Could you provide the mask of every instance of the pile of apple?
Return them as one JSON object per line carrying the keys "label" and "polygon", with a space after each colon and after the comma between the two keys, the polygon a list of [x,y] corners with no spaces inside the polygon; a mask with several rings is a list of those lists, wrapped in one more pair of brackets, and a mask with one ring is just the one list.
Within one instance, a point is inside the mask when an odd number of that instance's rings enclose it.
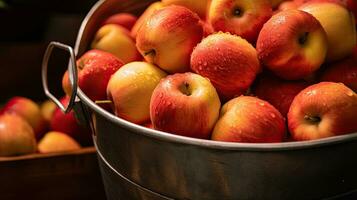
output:
{"label": "pile of apple", "polygon": [[[35,153],[48,153],[70,151],[79,149],[83,146],[89,145],[91,141],[91,137],[90,133],[79,125],[74,115],[73,111],[65,114],[52,102],[48,100],[39,104],[28,98],[24,97],[13,97],[2,107],[0,109],[0,156],[11,156]],[[61,100],[64,104],[68,103],[69,99],[66,97]]]}
{"label": "pile of apple", "polygon": [[[77,62],[79,73],[79,86],[88,97],[117,116],[133,123],[173,134],[196,138],[233,142],[249,142],[253,143],[309,140],[357,132],[357,71],[356,26],[353,12],[357,11],[355,1],[333,0],[296,0],[292,1],[250,0],[164,0],[151,4],[138,18],[128,13],[119,13],[109,17],[100,25],[91,44],[91,48]],[[63,87],[67,94],[71,94],[67,72],[63,78]]]}

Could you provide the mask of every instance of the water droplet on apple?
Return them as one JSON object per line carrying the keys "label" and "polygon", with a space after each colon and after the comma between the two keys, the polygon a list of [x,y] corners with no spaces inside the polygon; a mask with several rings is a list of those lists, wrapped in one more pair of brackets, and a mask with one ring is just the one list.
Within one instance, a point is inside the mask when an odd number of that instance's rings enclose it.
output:
{"label": "water droplet on apple", "polygon": [[346,94],[351,97],[353,96],[353,92],[351,91]]}
{"label": "water droplet on apple", "polygon": [[261,106],[265,106],[265,103],[264,102],[260,102],[259,105]]}
{"label": "water droplet on apple", "polygon": [[208,66],[206,65],[209,63],[205,62],[203,64],[204,66]]}
{"label": "water droplet on apple", "polygon": [[274,113],[272,113],[269,115],[273,118],[277,117],[276,116]]}

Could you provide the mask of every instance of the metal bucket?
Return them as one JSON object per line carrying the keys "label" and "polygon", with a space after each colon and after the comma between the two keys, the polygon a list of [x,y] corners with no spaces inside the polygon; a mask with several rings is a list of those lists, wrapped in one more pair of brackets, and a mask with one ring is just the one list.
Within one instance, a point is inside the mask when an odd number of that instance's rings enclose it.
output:
{"label": "metal bucket", "polygon": [[[101,171],[108,199],[229,199],[312,199],[335,198],[357,193],[357,133],[312,141],[263,144],[228,143],[188,138],[150,129],[128,122],[113,115],[95,104],[77,87],[75,59],[80,56],[86,51],[93,36],[104,18],[116,12],[126,12],[139,13],[152,1],[131,1],[109,0],[98,2],[88,14],[83,22],[79,32],[76,45],[74,50],[69,46],[57,43],[51,43],[44,57],[43,68],[43,83],[47,96],[52,99],[65,111],[74,109],[80,120],[90,126],[93,132],[93,139],[96,146]],[[49,91],[47,84],[47,64],[52,50],[55,46],[67,50],[71,55],[71,61],[68,67],[70,74],[70,81],[74,91],[69,106],[62,105]]]}

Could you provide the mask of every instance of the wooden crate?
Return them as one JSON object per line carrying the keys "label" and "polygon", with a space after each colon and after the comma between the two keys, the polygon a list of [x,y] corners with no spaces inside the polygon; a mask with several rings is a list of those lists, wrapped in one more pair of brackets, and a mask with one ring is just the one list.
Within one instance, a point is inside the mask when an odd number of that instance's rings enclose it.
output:
{"label": "wooden crate", "polygon": [[87,147],[76,151],[59,153],[41,154],[34,154],[12,157],[0,157],[0,199],[4,200],[25,199],[47,200],[88,199],[105,199],[105,195],[96,156],[94,147]]}

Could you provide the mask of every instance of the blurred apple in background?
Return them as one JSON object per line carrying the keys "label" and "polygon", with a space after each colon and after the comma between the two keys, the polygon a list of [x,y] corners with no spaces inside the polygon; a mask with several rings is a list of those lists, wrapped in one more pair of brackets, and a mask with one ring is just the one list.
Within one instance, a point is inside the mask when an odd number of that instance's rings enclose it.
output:
{"label": "blurred apple in background", "polygon": [[259,35],[257,43],[257,50],[259,58],[266,67],[280,77],[287,80],[295,80],[305,78],[313,74],[317,70],[318,70],[324,61],[328,47],[326,33],[321,25],[311,14],[297,10],[287,10],[278,13],[271,18],[263,27]]}
{"label": "blurred apple in background", "polygon": [[356,121],[357,117],[357,94],[341,83],[325,82],[320,82],[320,83],[310,86],[300,92],[294,99],[291,105],[288,115],[288,124],[291,135],[294,140],[310,140],[345,134],[352,133],[357,131],[357,125]]}
{"label": "blurred apple in background", "polygon": [[36,140],[34,132],[30,125],[25,119],[18,115],[13,113],[5,113],[0,115],[0,156],[12,156],[16,155],[27,154],[36,152]]}
{"label": "blurred apple in background", "polygon": [[40,108],[43,118],[48,122],[50,122],[52,118],[54,112],[56,108],[56,104],[53,101],[49,100],[45,100],[45,101],[41,103]]}
{"label": "blurred apple in background", "polygon": [[133,27],[137,20],[137,18],[136,16],[129,13],[120,13],[112,15],[106,19],[103,23],[103,25],[110,24],[114,24],[119,25],[125,28],[129,31],[131,31],[132,27]]}
{"label": "blurred apple in background", "polygon": [[185,72],[189,70],[190,64],[190,56],[194,47],[200,42],[203,37],[203,27],[197,14],[182,6],[171,5],[158,10],[151,15],[141,27],[137,33],[136,42],[137,47],[142,55],[144,56],[145,60],[158,66],[165,71],[170,73]]}
{"label": "blurred apple in background", "polygon": [[270,0],[271,4],[273,8],[276,8],[281,4],[287,1],[285,0]]}
{"label": "blurred apple in background", "polygon": [[240,36],[245,39],[247,39],[250,43],[254,44],[263,25],[272,15],[272,8],[270,0],[213,0],[210,7],[209,11],[208,20],[212,25],[215,31],[219,31],[228,32]]}
{"label": "blurred apple in background", "polygon": [[328,50],[327,54],[326,59],[329,62],[338,60],[350,55],[356,45],[356,34],[355,19],[352,13],[345,8],[341,5],[335,3],[327,2],[313,2],[308,2],[302,5],[299,9],[311,14],[320,22],[327,34],[328,46]]}
{"label": "blurred apple in background", "polygon": [[210,4],[212,0],[162,0],[162,3],[167,6],[168,5],[178,5],[183,6],[188,8],[192,11],[198,14],[201,18],[202,19],[206,19],[206,15],[208,11]]}
{"label": "blurred apple in background", "polygon": [[291,81],[284,80],[270,73],[265,73],[257,79],[255,84],[253,93],[259,98],[267,101],[277,109],[282,115],[282,116],[286,118],[291,104],[294,98],[298,93],[309,85],[309,83],[303,80]]}
{"label": "blurred apple in background", "polygon": [[221,108],[220,116],[214,128],[211,139],[217,141],[236,142],[259,143],[263,143],[282,142],[286,136],[286,131],[285,120],[278,110],[267,102],[254,97],[244,96],[240,96],[229,101]]}
{"label": "blurred apple in background", "polygon": [[163,79],[155,89],[152,96],[150,106],[150,114],[152,123],[155,129],[174,134],[196,138],[206,139],[210,138],[211,131],[218,117],[220,108],[220,101],[217,92],[209,80],[199,75],[189,72],[186,73],[170,75]]}
{"label": "blurred apple in background", "polygon": [[113,103],[113,109],[115,114],[120,117],[134,123],[140,124],[150,120],[150,101],[152,93],[155,88],[158,84],[160,80],[166,76],[166,73],[159,68],[152,64],[144,62],[133,62],[125,65],[120,68],[111,78],[108,84],[107,89],[107,93],[108,97]]}
{"label": "blurred apple in background", "polygon": [[91,49],[98,49],[110,53],[114,55],[118,58],[125,63],[128,63],[134,61],[143,60],[136,48],[135,44],[135,40],[130,34],[130,32],[123,27],[118,25],[112,24],[108,24],[101,27],[97,32],[91,44]]}
{"label": "blurred apple in background", "polygon": [[[87,146],[92,144],[92,140],[90,131],[85,127],[80,126],[75,116],[75,114],[73,110],[66,114],[62,112],[60,108],[57,107],[55,111],[54,112],[52,119],[50,123],[50,130],[53,131],[62,132],[67,134],[73,138],[77,141],[83,146]],[[69,101],[69,97],[65,96],[60,100],[63,105],[67,105]]]}
{"label": "blurred apple in background", "polygon": [[145,22],[155,11],[160,9],[164,7],[164,5],[160,0],[149,5],[146,9],[139,17],[134,25],[131,30],[131,36],[134,38],[136,38],[137,33],[139,29]]}
{"label": "blurred apple in background", "polygon": [[279,11],[277,12],[282,11],[283,11],[291,9],[297,9],[300,5],[294,1],[285,1],[283,2],[279,5],[277,10]]}
{"label": "blurred apple in background", "polygon": [[60,152],[77,150],[81,148],[81,146],[72,138],[66,134],[64,133],[53,131],[49,131],[51,132],[46,133],[43,138],[39,141],[38,145],[38,149],[39,153],[49,153]]}
{"label": "blurred apple in background", "polygon": [[[107,85],[111,76],[123,65],[123,62],[113,55],[109,53],[99,50],[89,50],[84,54],[77,60],[78,76],[78,85],[83,92],[93,101],[100,100],[106,100],[107,98],[106,91]],[[71,87],[69,83],[68,72],[63,75],[62,84],[64,90],[69,97],[71,94]]]}
{"label": "blurred apple in background", "polygon": [[41,112],[39,105],[30,99],[23,97],[13,97],[7,102],[0,112],[0,114],[3,113],[13,113],[17,114],[22,117],[30,124],[33,129],[35,136],[37,140],[41,138],[45,132],[47,128],[47,125],[45,120]]}
{"label": "blurred apple in background", "polygon": [[225,101],[242,94],[248,89],[261,69],[257,55],[257,53],[253,46],[244,39],[238,36],[232,35],[228,33],[216,33],[204,38],[195,48],[191,56],[191,69],[195,72],[209,79],[215,87],[223,100]]}
{"label": "blurred apple in background", "polygon": [[354,58],[348,58],[344,60],[337,62],[331,64],[326,67],[328,68],[324,70],[321,76],[320,81],[339,82],[343,83],[344,84],[355,92],[357,92],[357,57],[352,57]]}

